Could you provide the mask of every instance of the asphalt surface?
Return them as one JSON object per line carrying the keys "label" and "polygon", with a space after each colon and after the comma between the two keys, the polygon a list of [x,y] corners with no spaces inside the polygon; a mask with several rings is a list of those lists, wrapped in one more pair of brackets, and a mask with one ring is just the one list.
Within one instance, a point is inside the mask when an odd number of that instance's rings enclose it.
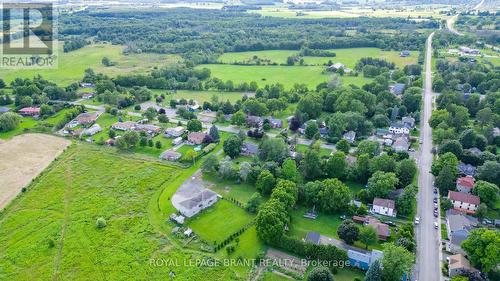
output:
{"label": "asphalt surface", "polygon": [[433,217],[433,177],[430,173],[432,162],[432,155],[431,151],[432,145],[432,132],[428,122],[432,111],[432,74],[431,70],[432,42],[433,32],[428,38],[427,42],[425,66],[425,72],[423,113],[421,123],[421,136],[422,142],[419,153],[419,175],[418,179],[419,189],[417,204],[418,209],[417,213],[420,218],[420,224],[416,226],[417,242],[417,257],[416,272],[417,280],[428,281],[441,280],[440,263],[440,229],[434,229],[434,221],[441,221]]}

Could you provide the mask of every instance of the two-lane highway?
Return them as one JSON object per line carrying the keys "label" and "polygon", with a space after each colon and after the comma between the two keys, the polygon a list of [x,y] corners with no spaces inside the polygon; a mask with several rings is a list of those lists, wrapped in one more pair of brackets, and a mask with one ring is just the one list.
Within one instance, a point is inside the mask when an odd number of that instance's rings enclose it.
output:
{"label": "two-lane highway", "polygon": [[433,158],[431,153],[432,143],[432,132],[428,122],[432,112],[432,72],[431,68],[432,48],[432,40],[434,33],[431,33],[427,40],[425,64],[425,76],[423,96],[423,109],[421,123],[421,136],[422,142],[419,153],[419,178],[418,176],[419,191],[417,201],[418,215],[420,218],[420,224],[416,226],[417,242],[417,259],[416,272],[417,280],[430,281],[436,281],[441,280],[440,263],[440,234],[439,229],[434,229],[434,222],[439,220],[434,218],[433,213],[433,177],[430,173]]}

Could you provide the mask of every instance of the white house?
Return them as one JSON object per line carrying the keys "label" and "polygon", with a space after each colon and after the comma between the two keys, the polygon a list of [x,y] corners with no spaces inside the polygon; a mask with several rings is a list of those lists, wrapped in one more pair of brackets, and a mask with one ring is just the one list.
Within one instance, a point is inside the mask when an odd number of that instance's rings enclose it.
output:
{"label": "white house", "polygon": [[474,214],[476,211],[480,203],[480,198],[477,196],[470,194],[461,192],[449,191],[448,196],[453,205],[454,209],[468,213]]}
{"label": "white house", "polygon": [[375,198],[373,202],[372,212],[375,213],[387,216],[396,217],[395,202],[392,200],[379,198]]}
{"label": "white house", "polygon": [[394,134],[403,134],[408,135],[410,132],[410,127],[406,124],[402,122],[393,122],[390,126],[388,131]]}
{"label": "white house", "polygon": [[179,126],[177,127],[171,128],[167,128],[164,135],[165,137],[174,138],[180,137],[185,131],[185,130],[183,127]]}
{"label": "white house", "polygon": [[82,134],[85,135],[91,136],[96,134],[101,131],[102,131],[102,129],[99,124],[94,124],[89,128],[85,129]]}
{"label": "white house", "polygon": [[202,210],[209,207],[217,202],[218,198],[217,194],[209,189],[205,189],[200,192],[185,200],[179,203],[177,207],[180,212],[187,217],[191,217],[195,215]]}

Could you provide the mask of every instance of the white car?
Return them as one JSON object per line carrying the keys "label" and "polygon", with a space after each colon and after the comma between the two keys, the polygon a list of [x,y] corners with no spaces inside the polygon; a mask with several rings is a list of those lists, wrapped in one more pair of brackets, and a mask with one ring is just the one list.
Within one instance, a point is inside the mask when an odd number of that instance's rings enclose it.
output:
{"label": "white car", "polygon": [[434,222],[434,228],[437,229],[438,229],[438,225],[439,227],[438,222]]}
{"label": "white car", "polygon": [[414,222],[416,226],[417,224],[418,226],[420,218],[418,217],[416,217]]}

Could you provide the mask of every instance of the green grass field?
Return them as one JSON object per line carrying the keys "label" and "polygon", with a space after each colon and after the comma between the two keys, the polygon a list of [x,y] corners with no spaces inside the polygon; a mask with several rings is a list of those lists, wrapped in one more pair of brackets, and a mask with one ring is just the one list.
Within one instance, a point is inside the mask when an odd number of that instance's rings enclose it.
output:
{"label": "green grass field", "polygon": [[257,191],[254,186],[250,185],[251,184],[243,183],[237,184],[233,181],[225,180],[221,180],[215,175],[204,174],[203,179],[208,181],[213,184],[210,189],[223,196],[227,196],[235,199],[243,203],[248,202],[253,193]]}
{"label": "green grass field", "polygon": [[[66,53],[62,52],[62,47],[59,48],[59,52],[58,64],[56,68],[50,69],[26,70],[27,69],[11,70],[0,70],[0,77],[9,83],[16,78],[31,78],[38,74],[43,76],[43,78],[56,83],[61,86],[65,86],[82,79],[85,69],[90,68],[97,72],[104,73],[113,76],[120,74],[135,73],[142,73],[150,71],[154,67],[176,62],[180,59],[176,56],[170,55],[144,54],[134,54],[126,56],[122,54],[123,46],[104,44],[96,44],[87,46],[78,50]],[[103,66],[101,61],[103,57],[108,57],[111,61],[116,63],[116,66],[107,67]]]}
{"label": "green grass field", "polygon": [[[399,67],[404,67],[404,65],[417,63],[418,55],[418,51],[411,51],[409,57],[403,58],[399,56],[400,51],[385,51],[378,48],[342,48],[340,49],[330,49],[330,51],[335,52],[336,56],[334,57],[312,57],[308,56],[304,57],[305,64],[314,65],[323,65],[330,60],[334,62],[340,62],[352,69],[353,69],[358,60],[363,57],[369,57],[382,58],[395,63]],[[264,59],[268,59],[272,62],[280,64],[284,64],[289,56],[293,56],[298,54],[298,51],[294,50],[267,50],[263,51],[233,52],[223,54],[218,58],[221,63],[229,64],[237,62],[246,62],[254,56]]]}
{"label": "green grass field", "polygon": [[252,216],[239,207],[228,201],[224,200],[221,200],[212,206],[188,221],[187,225],[197,234],[202,238],[209,243],[213,243],[215,240],[218,244],[234,233],[242,228],[252,220]]}
{"label": "green grass field", "polygon": [[314,231],[326,236],[333,238],[338,238],[337,231],[338,226],[340,225],[342,221],[338,215],[333,215],[319,214],[315,220],[302,217],[306,213],[306,208],[300,207],[299,209],[291,211],[291,216],[290,235],[301,239],[305,237],[309,231]]}
{"label": "green grass field", "polygon": [[205,67],[211,70],[212,76],[225,80],[231,80],[236,83],[250,82],[255,81],[259,86],[263,86],[267,84],[281,83],[287,88],[291,88],[295,84],[305,84],[309,87],[312,88],[323,82],[329,81],[331,74],[322,74],[324,67],[318,66],[246,66],[217,64],[205,64],[198,67]]}
{"label": "green grass field", "polygon": [[[179,280],[240,280],[245,279],[230,268],[221,266],[212,267],[188,265],[183,262],[208,256],[194,252],[187,252],[164,237],[170,232],[163,220],[168,216],[159,211],[159,194],[166,189],[175,189],[179,181],[185,178],[190,169],[182,170],[172,167],[121,156],[108,149],[86,144],[79,144],[70,148],[44,172],[42,176],[29,186],[27,192],[13,201],[0,216],[0,280],[100,280],[105,279],[126,280],[131,276],[139,280],[162,280],[173,270]],[[150,262],[152,258],[176,261],[178,265],[156,266]],[[108,226],[101,229],[96,228],[95,222],[98,217],[105,217]]]}

